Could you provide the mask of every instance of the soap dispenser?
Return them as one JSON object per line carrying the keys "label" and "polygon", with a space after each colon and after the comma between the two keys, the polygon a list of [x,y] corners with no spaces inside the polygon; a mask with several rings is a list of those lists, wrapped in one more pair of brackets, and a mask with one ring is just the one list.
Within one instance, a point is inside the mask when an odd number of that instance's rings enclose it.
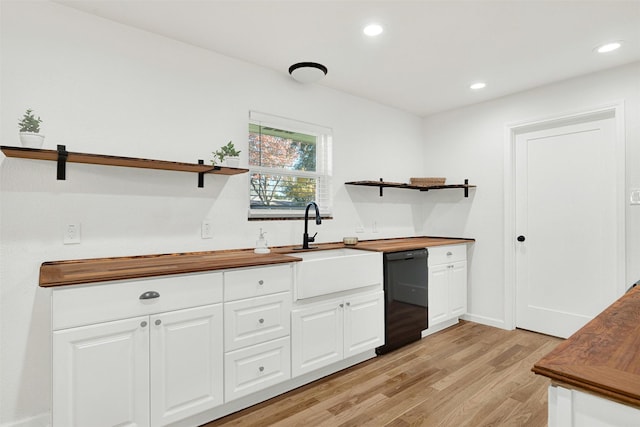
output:
{"label": "soap dispenser", "polygon": [[263,232],[262,228],[260,228],[260,232],[258,240],[256,242],[256,246],[254,250],[254,253],[259,254],[266,254],[270,253],[270,250],[267,245],[267,242],[264,235],[267,233]]}

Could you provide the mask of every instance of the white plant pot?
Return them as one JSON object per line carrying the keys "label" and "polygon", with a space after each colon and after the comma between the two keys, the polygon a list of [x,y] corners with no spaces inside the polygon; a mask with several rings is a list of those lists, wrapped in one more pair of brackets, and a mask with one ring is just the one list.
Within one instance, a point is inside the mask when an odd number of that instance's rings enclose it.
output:
{"label": "white plant pot", "polygon": [[36,133],[28,132],[20,132],[19,134],[21,143],[23,147],[29,148],[33,148],[40,149],[43,145],[44,139],[44,135]]}
{"label": "white plant pot", "polygon": [[226,165],[230,167],[238,167],[239,165],[239,157],[237,156],[235,157],[226,157],[225,162]]}

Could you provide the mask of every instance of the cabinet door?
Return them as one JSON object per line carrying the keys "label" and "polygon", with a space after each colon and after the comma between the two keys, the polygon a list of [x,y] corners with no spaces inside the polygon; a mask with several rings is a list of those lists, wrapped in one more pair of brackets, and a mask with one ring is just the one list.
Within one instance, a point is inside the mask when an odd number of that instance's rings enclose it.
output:
{"label": "cabinet door", "polygon": [[148,316],[140,317],[55,331],[53,335],[53,398],[52,421],[54,427],[74,427],[149,426],[149,333]]}
{"label": "cabinet door", "polygon": [[223,333],[222,304],[209,305],[150,316],[151,335],[150,339],[151,405],[151,426],[163,426],[189,416],[219,405],[223,403]]}
{"label": "cabinet door", "polygon": [[449,270],[448,265],[435,265],[429,267],[428,298],[428,305],[429,327],[430,327],[449,318],[449,282],[448,278],[449,274]]}
{"label": "cabinet door", "polygon": [[450,311],[451,317],[458,317],[465,314],[467,310],[467,265],[466,261],[452,263],[449,269]]}
{"label": "cabinet door", "polygon": [[292,311],[292,373],[294,377],[341,360],[343,356],[343,310],[341,301],[333,301],[331,302],[315,304],[308,307]]}
{"label": "cabinet door", "polygon": [[358,295],[349,297],[345,300],[344,315],[344,358],[355,355],[367,350],[373,349],[384,344],[384,291],[362,295]]}

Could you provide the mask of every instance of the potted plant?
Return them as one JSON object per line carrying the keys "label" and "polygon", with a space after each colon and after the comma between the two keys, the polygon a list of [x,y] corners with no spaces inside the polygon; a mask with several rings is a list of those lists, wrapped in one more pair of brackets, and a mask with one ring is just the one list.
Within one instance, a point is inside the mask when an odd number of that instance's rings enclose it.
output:
{"label": "potted plant", "polygon": [[237,167],[239,164],[239,157],[240,151],[236,150],[236,149],[232,141],[230,141],[212,154],[215,156],[212,164],[216,164],[215,159],[216,157],[221,163],[226,161],[226,165],[232,167]]}
{"label": "potted plant", "polygon": [[44,140],[44,135],[39,135],[40,125],[42,122],[42,118],[33,116],[33,110],[27,109],[23,117],[19,122],[19,133],[22,146],[29,148],[41,148]]}

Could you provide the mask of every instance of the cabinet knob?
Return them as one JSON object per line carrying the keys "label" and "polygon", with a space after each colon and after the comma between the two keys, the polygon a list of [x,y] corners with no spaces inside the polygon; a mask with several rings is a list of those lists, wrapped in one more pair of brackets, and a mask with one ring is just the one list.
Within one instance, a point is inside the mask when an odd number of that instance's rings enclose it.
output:
{"label": "cabinet knob", "polygon": [[154,291],[148,291],[144,293],[139,297],[140,300],[144,300],[158,298],[160,297],[160,294],[158,292]]}
{"label": "cabinet knob", "polygon": [[142,321],[140,324],[140,326],[144,328],[145,327],[147,326],[147,322],[146,321]]}
{"label": "cabinet knob", "polygon": [[343,305],[342,303],[338,306],[342,308],[343,306],[344,308],[344,303]]}
{"label": "cabinet knob", "polygon": [[260,285],[263,285],[264,283],[264,279],[263,281],[262,279],[258,281],[259,286]]}
{"label": "cabinet knob", "polygon": [[346,305],[349,306],[350,306],[350,302],[347,302]]}
{"label": "cabinet knob", "polygon": [[155,320],[155,325],[159,325],[163,322],[159,319]]}
{"label": "cabinet knob", "polygon": [[260,318],[259,321],[260,324],[263,324],[264,323],[264,319],[262,318]]}
{"label": "cabinet knob", "polygon": [[452,256],[452,252],[449,251],[445,254],[448,256]]}
{"label": "cabinet knob", "polygon": [[260,372],[263,372],[264,371],[264,367],[262,366],[261,366],[258,368]]}
{"label": "cabinet knob", "polygon": [[520,242],[524,242],[526,239],[524,235],[520,235],[517,237],[517,241]]}

